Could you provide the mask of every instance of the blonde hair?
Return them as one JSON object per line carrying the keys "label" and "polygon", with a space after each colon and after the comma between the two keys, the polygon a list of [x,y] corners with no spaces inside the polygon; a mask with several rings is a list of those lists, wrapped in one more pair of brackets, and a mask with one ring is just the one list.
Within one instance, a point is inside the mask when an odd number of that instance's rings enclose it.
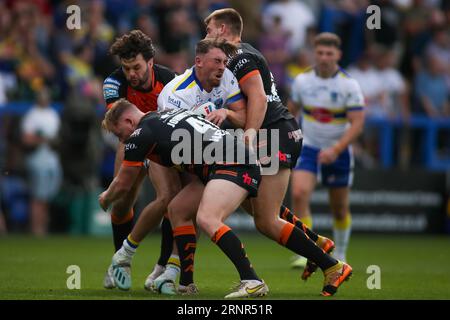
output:
{"label": "blonde hair", "polygon": [[118,121],[125,111],[134,106],[133,104],[124,98],[121,98],[113,103],[111,107],[106,113],[102,122],[102,128],[103,128],[108,131],[111,131],[111,128],[117,125]]}

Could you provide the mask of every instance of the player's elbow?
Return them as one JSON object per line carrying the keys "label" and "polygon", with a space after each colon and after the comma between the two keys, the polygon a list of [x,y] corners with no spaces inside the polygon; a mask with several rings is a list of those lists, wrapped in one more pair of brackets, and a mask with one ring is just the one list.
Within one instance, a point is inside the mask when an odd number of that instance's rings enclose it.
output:
{"label": "player's elbow", "polygon": [[254,105],[258,107],[258,109],[264,110],[264,112],[267,108],[267,105],[268,101],[267,96],[263,93],[255,93],[255,95],[253,96],[249,96],[248,99],[248,105]]}

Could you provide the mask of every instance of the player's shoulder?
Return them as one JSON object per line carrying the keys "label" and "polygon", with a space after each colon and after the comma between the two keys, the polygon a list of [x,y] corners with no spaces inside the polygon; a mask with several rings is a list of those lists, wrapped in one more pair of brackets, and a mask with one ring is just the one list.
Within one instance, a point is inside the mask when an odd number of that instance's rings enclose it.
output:
{"label": "player's shoulder", "polygon": [[105,78],[104,83],[105,84],[109,84],[122,85],[126,83],[126,78],[124,73],[123,72],[122,68],[118,67],[120,68],[115,69],[112,73]]}
{"label": "player's shoulder", "polygon": [[253,61],[257,60],[259,51],[258,51],[249,44],[245,43],[241,43],[238,47],[235,55],[231,58],[229,62],[229,66],[232,71],[235,66],[239,67]]}
{"label": "player's shoulder", "polygon": [[130,136],[127,140],[134,140],[147,139],[146,135],[151,134],[152,124],[158,116],[156,112],[150,112],[143,116],[143,117],[138,124],[135,130]]}
{"label": "player's shoulder", "polygon": [[350,90],[360,90],[360,87],[358,81],[354,78],[344,69],[340,67],[338,71],[336,76],[341,85],[342,86]]}
{"label": "player's shoulder", "polygon": [[314,68],[313,66],[309,66],[303,70],[295,76],[295,82],[300,82],[309,81],[315,77],[316,76],[315,73]]}
{"label": "player's shoulder", "polygon": [[193,68],[189,68],[182,74],[175,77],[169,84],[170,87],[172,92],[186,90],[186,89],[190,89],[194,87],[196,82],[195,77],[194,70]]}
{"label": "player's shoulder", "polygon": [[153,69],[155,73],[155,77],[157,81],[161,82],[165,85],[174,79],[176,76],[175,72],[174,72],[167,67],[158,64],[154,64],[153,67]]}
{"label": "player's shoulder", "polygon": [[226,67],[222,77],[223,81],[221,82],[224,83],[227,85],[234,85],[235,80],[236,82],[236,78],[235,76],[231,70],[227,68]]}
{"label": "player's shoulder", "polygon": [[127,82],[126,78],[121,68],[118,68],[107,77],[105,79],[103,83],[103,95],[107,105],[120,98],[121,97],[125,97],[126,94]]}
{"label": "player's shoulder", "polygon": [[263,57],[262,53],[260,52],[250,44],[248,43],[241,43],[239,47],[238,48],[238,54],[239,54],[256,57]]}

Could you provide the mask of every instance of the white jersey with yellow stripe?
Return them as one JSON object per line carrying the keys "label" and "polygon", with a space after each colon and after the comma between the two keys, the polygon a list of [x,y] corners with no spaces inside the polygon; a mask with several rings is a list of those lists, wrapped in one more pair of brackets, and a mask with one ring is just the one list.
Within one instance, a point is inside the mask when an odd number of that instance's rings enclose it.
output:
{"label": "white jersey with yellow stripe", "polygon": [[159,96],[157,102],[159,111],[170,109],[181,108],[190,110],[208,102],[213,103],[217,109],[223,108],[227,105],[237,101],[243,98],[236,78],[230,70],[225,69],[219,86],[215,87],[209,92],[204,90],[195,73],[195,67],[188,69],[181,75],[176,77],[164,87]]}
{"label": "white jersey with yellow stripe", "polygon": [[302,106],[302,122],[303,144],[313,146],[321,149],[329,147],[335,144],[345,132],[349,125],[347,117],[347,112],[364,109],[364,98],[358,82],[350,77],[345,71],[340,68],[336,74],[329,78],[322,78],[317,75],[315,70],[312,68],[296,77],[292,85],[291,97],[292,101]]}

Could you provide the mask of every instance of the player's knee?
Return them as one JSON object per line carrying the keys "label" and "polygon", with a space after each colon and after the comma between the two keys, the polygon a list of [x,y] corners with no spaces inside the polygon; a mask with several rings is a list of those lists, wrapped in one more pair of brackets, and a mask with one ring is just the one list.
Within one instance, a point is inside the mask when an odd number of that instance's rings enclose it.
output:
{"label": "player's knee", "polygon": [[209,216],[206,214],[198,213],[196,217],[196,221],[197,225],[209,235],[212,236],[216,230],[215,231],[215,226],[219,224],[221,222],[219,221],[213,217]]}
{"label": "player's knee", "polygon": [[167,217],[172,223],[172,221],[176,221],[177,220],[176,209],[172,206],[169,204],[169,206],[167,208]]}
{"label": "player's knee", "polygon": [[156,199],[157,201],[161,203],[162,206],[167,207],[168,207],[172,199],[175,197],[179,190],[175,188],[171,188],[158,193],[157,192]]}
{"label": "player's knee", "polygon": [[122,202],[118,202],[113,205],[111,212],[114,216],[119,217],[125,217],[132,209],[132,202],[131,204],[127,202],[123,201]]}
{"label": "player's knee", "polygon": [[256,218],[254,220],[256,229],[261,233],[267,236],[269,236],[271,232],[271,226],[269,222],[264,219],[254,217]]}
{"label": "player's knee", "polygon": [[294,188],[292,191],[292,200],[297,201],[297,202],[300,201],[307,202],[310,196],[310,191],[305,188],[301,187],[297,187],[299,188]]}
{"label": "player's knee", "polygon": [[185,223],[184,222],[192,220],[193,217],[187,214],[186,211],[187,210],[183,210],[178,206],[171,203],[167,206],[167,214],[169,219],[173,225],[182,225]]}

